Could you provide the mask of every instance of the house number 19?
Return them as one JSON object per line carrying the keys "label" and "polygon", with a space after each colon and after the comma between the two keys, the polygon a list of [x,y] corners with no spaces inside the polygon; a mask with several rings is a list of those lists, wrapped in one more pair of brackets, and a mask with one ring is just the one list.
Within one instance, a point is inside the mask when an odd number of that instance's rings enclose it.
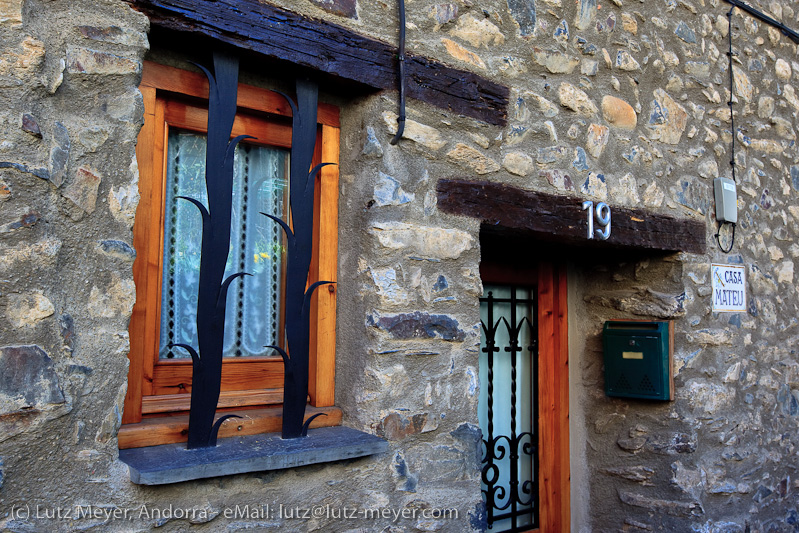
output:
{"label": "house number 19", "polygon": [[[595,209],[592,201],[584,201],[581,208],[587,212],[588,229],[587,236],[588,239],[593,239],[596,232],[597,237],[603,240],[607,240],[611,233],[611,209],[606,203],[602,202],[598,203]],[[594,229],[595,223],[599,229]]]}

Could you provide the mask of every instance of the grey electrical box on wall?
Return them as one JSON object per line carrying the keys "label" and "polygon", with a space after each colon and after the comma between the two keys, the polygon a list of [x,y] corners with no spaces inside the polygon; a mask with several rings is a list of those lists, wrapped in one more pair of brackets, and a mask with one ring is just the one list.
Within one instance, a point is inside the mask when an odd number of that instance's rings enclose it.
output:
{"label": "grey electrical box on wall", "polygon": [[716,219],[721,222],[725,222],[737,224],[737,202],[736,185],[734,181],[728,178],[720,177],[714,179],[715,204],[716,208]]}

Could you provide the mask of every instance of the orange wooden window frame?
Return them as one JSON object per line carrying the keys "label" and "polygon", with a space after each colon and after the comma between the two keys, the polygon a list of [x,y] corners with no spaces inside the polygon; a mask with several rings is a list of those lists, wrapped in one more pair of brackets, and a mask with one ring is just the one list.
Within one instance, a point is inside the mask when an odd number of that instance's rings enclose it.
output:
{"label": "orange wooden window frame", "polygon": [[[205,132],[207,112],[200,100],[207,101],[208,83],[204,75],[145,61],[140,88],[145,106],[144,124],[137,143],[140,201],[135,217],[133,243],[138,255],[132,267],[137,296],[130,323],[130,367],[119,442],[121,448],[185,441],[191,381],[191,361],[158,361],[162,266],[165,169],[168,128],[173,127]],[[279,356],[241,359],[227,358],[223,364],[222,387],[218,410],[234,408],[247,414],[242,422],[224,425],[219,436],[278,430],[280,423],[283,371]],[[335,106],[320,103],[318,107],[318,130],[314,164],[322,161],[337,164],[324,167],[317,177],[317,191],[315,204],[313,254],[309,282],[337,279],[338,168],[340,135],[339,111]],[[340,424],[341,411],[334,407],[335,361],[336,285],[329,285],[315,292],[312,302],[309,386],[310,413],[326,412],[329,416],[316,418],[312,426]],[[290,108],[282,96],[266,89],[240,84],[237,103],[239,110],[234,125],[233,136],[245,133],[255,136],[259,144],[289,148],[291,143]]]}
{"label": "orange wooden window frame", "polygon": [[570,530],[570,473],[568,331],[567,282],[565,266],[545,262],[515,265],[485,260],[481,265],[482,282],[524,285],[536,284],[537,299],[538,341],[538,368],[539,492],[539,528],[530,532],[561,532]]}

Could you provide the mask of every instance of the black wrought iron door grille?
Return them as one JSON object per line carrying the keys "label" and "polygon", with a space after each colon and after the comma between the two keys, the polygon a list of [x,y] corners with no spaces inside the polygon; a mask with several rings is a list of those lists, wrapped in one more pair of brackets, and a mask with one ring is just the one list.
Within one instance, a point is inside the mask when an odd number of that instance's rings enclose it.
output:
{"label": "black wrought iron door grille", "polygon": [[[479,302],[487,307],[485,319],[481,320],[484,336],[482,352],[486,354],[487,414],[487,426],[484,430],[482,479],[488,526],[491,531],[519,532],[537,528],[539,523],[538,445],[537,358],[538,352],[535,291],[510,285],[510,298],[495,297],[492,290]],[[528,432],[518,428],[517,413],[521,402],[517,372],[520,366],[529,368],[529,383],[522,379],[522,386],[530,387],[531,417]],[[494,387],[508,386],[505,382],[495,383],[495,365],[502,356],[510,359],[510,405],[495,405]],[[495,417],[504,408],[510,415],[510,434],[498,434],[495,430]],[[500,333],[503,327],[507,336],[507,345],[502,345],[505,335]],[[530,464],[531,468],[522,468],[522,464]],[[529,293],[524,297],[519,297],[520,293]],[[527,364],[520,364],[526,356]]]}

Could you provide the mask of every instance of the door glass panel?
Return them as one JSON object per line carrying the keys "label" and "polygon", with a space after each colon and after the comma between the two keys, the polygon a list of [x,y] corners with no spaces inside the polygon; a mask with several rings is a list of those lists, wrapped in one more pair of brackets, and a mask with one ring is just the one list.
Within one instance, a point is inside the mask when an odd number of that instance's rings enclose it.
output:
{"label": "door glass panel", "polygon": [[484,284],[484,297],[480,299],[482,330],[480,361],[480,393],[478,414],[483,436],[482,492],[486,503],[488,526],[491,531],[505,532],[524,531],[538,526],[538,471],[537,394],[537,340],[535,288]]}

